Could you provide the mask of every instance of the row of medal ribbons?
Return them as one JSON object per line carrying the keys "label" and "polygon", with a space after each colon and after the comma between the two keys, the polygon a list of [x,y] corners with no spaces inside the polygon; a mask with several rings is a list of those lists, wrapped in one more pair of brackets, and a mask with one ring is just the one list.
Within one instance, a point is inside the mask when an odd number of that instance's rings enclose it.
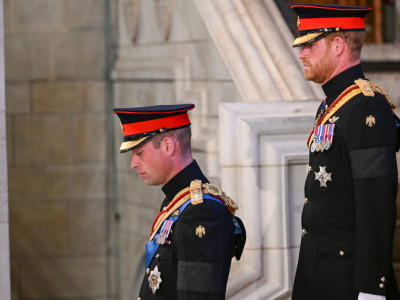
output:
{"label": "row of medal ribbons", "polygon": [[313,141],[311,146],[310,148],[311,152],[317,152],[327,150],[331,147],[333,139],[334,131],[335,124],[328,124],[324,125],[321,125],[315,128],[313,137]]}

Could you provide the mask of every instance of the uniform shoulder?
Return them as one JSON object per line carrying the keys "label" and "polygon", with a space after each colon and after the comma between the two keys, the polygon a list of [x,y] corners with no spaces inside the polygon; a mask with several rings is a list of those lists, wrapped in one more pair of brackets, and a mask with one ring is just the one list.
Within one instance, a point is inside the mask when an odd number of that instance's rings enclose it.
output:
{"label": "uniform shoulder", "polygon": [[358,79],[354,81],[354,82],[358,87],[361,91],[363,96],[368,97],[373,97],[377,99],[384,99],[393,111],[395,108],[395,106],[384,89],[378,84],[368,80],[364,79]]}
{"label": "uniform shoulder", "polygon": [[229,211],[232,216],[238,208],[237,204],[218,186],[213,184],[207,183],[202,183],[201,180],[193,180],[190,185],[189,190],[190,190],[191,204],[196,206],[204,203],[204,198],[207,198],[211,200],[214,200],[221,203]]}

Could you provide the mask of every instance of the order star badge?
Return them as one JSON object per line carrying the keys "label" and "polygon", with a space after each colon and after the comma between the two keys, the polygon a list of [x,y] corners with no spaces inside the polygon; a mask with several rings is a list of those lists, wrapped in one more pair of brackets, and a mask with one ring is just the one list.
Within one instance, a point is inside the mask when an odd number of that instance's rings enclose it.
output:
{"label": "order star badge", "polygon": [[326,181],[332,181],[331,176],[332,173],[327,173],[326,171],[326,167],[323,167],[319,166],[319,172],[314,172],[315,174],[315,180],[321,181],[320,182],[320,187],[327,187],[326,183],[328,182]]}
{"label": "order star badge", "polygon": [[158,270],[158,266],[156,266],[150,273],[150,275],[148,279],[149,283],[149,287],[151,288],[153,294],[155,294],[157,289],[159,289],[160,283],[162,282],[161,275],[160,277],[161,273]]}

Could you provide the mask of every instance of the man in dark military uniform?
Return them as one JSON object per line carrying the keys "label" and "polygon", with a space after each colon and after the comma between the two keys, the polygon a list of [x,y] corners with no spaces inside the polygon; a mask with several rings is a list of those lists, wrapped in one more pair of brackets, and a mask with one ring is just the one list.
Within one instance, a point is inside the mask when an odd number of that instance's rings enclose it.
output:
{"label": "man in dark military uniform", "polygon": [[397,171],[395,151],[396,124],[393,112],[394,107],[381,87],[365,79],[360,64],[360,53],[364,38],[364,17],[372,8],[329,5],[317,5],[299,4],[292,7],[298,15],[298,35],[293,45],[302,47],[299,57],[303,64],[305,78],[321,84],[326,97],[318,109],[315,124],[307,144],[310,150],[308,173],[305,184],[305,197],[302,218],[302,237],[298,264],[294,283],[292,300],[385,300],[400,299],[392,265],[393,238],[396,216]]}
{"label": "man in dark military uniform", "polygon": [[113,110],[120,119],[123,132],[123,142],[119,152],[132,152],[132,169],[136,169],[147,185],[160,185],[166,197],[162,203],[160,212],[153,223],[150,234],[150,240],[146,246],[146,266],[144,270],[144,277],[138,299],[198,300],[220,300],[225,299],[226,288],[232,257],[240,258],[245,243],[245,229],[240,219],[234,216],[237,205],[219,187],[209,183],[192,156],[190,142],[191,135],[189,118],[187,112],[195,107],[194,104],[164,105],[134,108],[117,108]]}

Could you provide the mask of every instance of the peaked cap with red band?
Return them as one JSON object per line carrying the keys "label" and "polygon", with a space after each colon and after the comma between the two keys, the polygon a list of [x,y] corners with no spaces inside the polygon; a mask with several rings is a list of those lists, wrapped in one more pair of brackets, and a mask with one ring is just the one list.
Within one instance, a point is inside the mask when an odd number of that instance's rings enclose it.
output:
{"label": "peaked cap with red band", "polygon": [[311,43],[329,34],[330,33],[344,31],[365,31],[364,17],[373,9],[369,7],[334,5],[321,5],[297,4],[291,7],[298,16],[297,26],[298,28],[298,34],[292,46],[296,47]]}
{"label": "peaked cap with red band", "polygon": [[180,128],[186,127],[191,125],[187,112],[188,111],[194,108],[194,104],[181,104],[177,105],[160,105],[143,107],[129,108],[116,108],[113,110],[119,117],[123,134],[123,142],[120,148],[120,153],[127,152],[140,146],[147,142],[152,137],[157,134],[167,131]]}

